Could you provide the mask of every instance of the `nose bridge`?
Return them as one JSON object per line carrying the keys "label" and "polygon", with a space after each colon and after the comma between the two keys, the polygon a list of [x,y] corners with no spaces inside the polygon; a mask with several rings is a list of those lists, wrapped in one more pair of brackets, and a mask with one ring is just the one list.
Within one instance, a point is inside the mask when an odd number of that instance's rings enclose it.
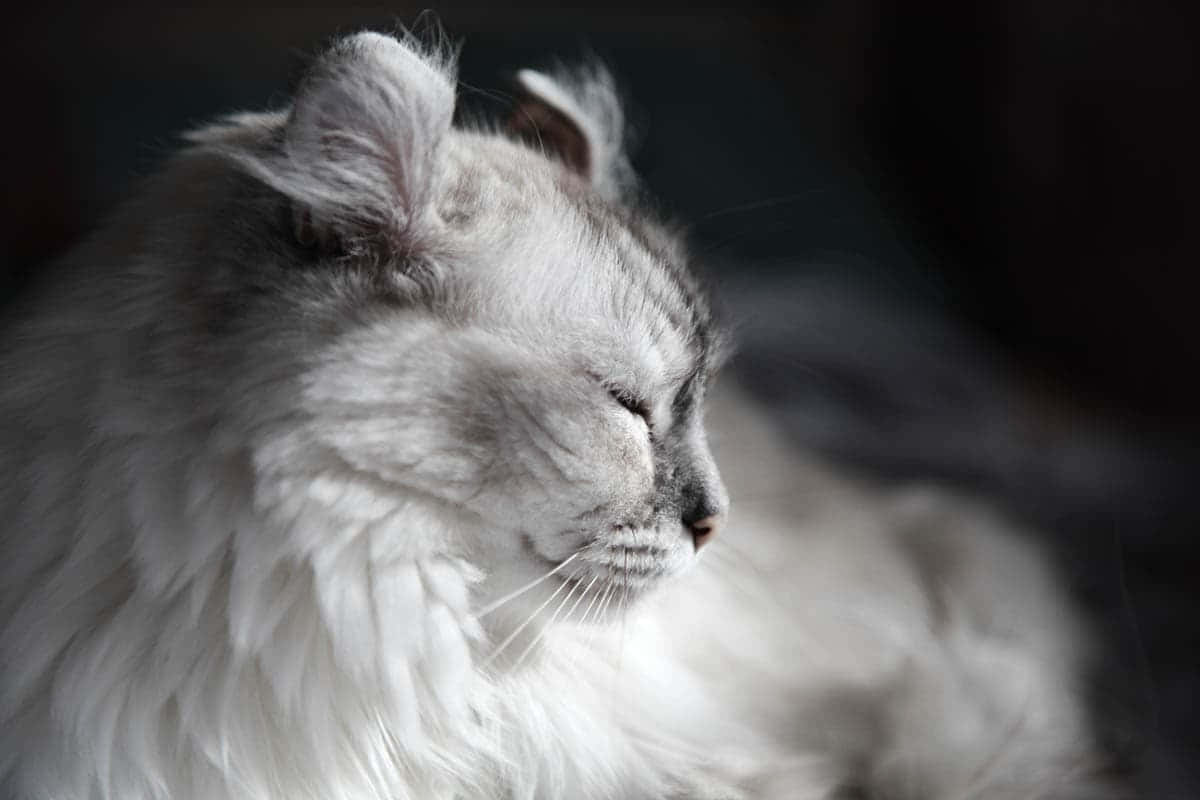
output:
{"label": "nose bridge", "polygon": [[678,473],[679,500],[681,515],[689,522],[699,519],[724,515],[728,506],[728,496],[703,430],[699,425],[694,425],[679,441],[676,458]]}

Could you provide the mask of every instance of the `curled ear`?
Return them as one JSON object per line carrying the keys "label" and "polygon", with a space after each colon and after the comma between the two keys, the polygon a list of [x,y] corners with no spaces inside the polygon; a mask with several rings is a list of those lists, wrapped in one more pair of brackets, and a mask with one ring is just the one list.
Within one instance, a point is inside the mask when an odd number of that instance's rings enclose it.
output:
{"label": "curled ear", "polygon": [[281,137],[268,152],[235,152],[231,154],[254,175],[292,200],[297,234],[302,241],[327,231],[343,236],[378,235],[399,242],[418,236],[432,206],[441,145],[450,128],[455,104],[453,58],[443,53],[421,52],[414,43],[375,33],[362,33],[341,40],[316,61],[300,85]]}
{"label": "curled ear", "polygon": [[547,73],[526,69],[517,73],[518,100],[508,123],[509,130],[534,146],[539,147],[587,180],[604,196],[615,199],[632,184],[632,172],[625,153],[625,120],[615,83],[610,73],[597,62],[572,69]]}

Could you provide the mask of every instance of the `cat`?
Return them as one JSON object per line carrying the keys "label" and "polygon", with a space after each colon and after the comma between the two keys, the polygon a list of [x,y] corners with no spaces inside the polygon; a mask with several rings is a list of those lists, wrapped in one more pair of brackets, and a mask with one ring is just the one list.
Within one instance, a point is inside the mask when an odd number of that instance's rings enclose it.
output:
{"label": "cat", "polygon": [[1080,678],[1090,643],[1042,556],[996,513],[933,488],[891,493],[838,475],[788,447],[737,388],[713,382],[728,348],[679,236],[642,196],[623,149],[623,112],[604,69],[518,73],[522,96],[506,127],[455,128],[455,66],[448,50],[373,32],[340,39],[314,62],[286,111],[238,114],[189,135],[189,145],[113,221],[45,277],[40,297],[8,320],[2,352],[0,487],[0,785],[11,798],[491,798],[1104,797],[1110,792],[1087,724]]}

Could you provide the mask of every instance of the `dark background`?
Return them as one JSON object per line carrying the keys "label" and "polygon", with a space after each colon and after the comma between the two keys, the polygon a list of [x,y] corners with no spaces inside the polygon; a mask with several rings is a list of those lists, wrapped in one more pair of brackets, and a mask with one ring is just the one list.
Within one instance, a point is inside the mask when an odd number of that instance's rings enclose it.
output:
{"label": "dark background", "polygon": [[[1193,487],[1200,476],[1200,348],[1193,274],[1200,265],[1200,26],[1188,3],[970,0],[954,2],[798,2],[786,11],[763,6],[678,10],[648,2],[638,11],[440,7],[437,18],[462,47],[463,101],[472,108],[502,112],[506,73],[591,51],[608,60],[627,89],[635,136],[634,163],[669,213],[690,223],[693,246],[741,334],[742,354],[733,367],[800,441],[880,480],[937,478],[991,498],[1045,531],[1077,594],[1092,611],[1108,647],[1095,676],[1097,722],[1146,797],[1197,797],[1200,634],[1194,621],[1200,576],[1200,502]],[[9,19],[0,65],[6,93],[0,148],[6,189],[0,215],[3,296],[16,303],[29,279],[88,232],[174,148],[179,132],[224,112],[281,105],[306,57],[336,32],[419,23],[420,6],[379,9],[30,11]]]}

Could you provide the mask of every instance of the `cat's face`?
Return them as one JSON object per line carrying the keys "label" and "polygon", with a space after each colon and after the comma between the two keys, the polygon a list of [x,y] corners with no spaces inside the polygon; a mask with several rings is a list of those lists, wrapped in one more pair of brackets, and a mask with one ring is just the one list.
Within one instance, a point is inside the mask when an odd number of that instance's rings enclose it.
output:
{"label": "cat's face", "polygon": [[302,92],[285,130],[283,153],[233,153],[253,174],[279,191],[296,226],[284,250],[307,259],[302,287],[288,286],[284,317],[299,316],[305,339],[319,341],[296,382],[294,402],[304,418],[304,456],[378,486],[452,510],[464,521],[457,543],[489,571],[492,596],[551,571],[579,597],[619,588],[626,599],[685,569],[722,521],[728,501],[705,440],[700,411],[718,354],[708,308],[673,237],[617,197],[623,162],[605,126],[621,123],[602,75],[570,85],[526,73],[529,104],[551,102],[541,113],[558,113],[561,160],[498,135],[451,130],[445,74],[408,48],[384,37],[363,36],[330,55]]}
{"label": "cat's face", "polygon": [[700,411],[717,356],[707,305],[687,272],[683,254],[660,229],[599,197],[588,184],[538,154],[500,142],[467,137],[454,143],[462,162],[452,173],[457,196],[440,216],[457,221],[461,270],[469,287],[472,346],[479,349],[471,387],[458,394],[455,416],[472,421],[454,444],[488,442],[487,471],[463,504],[520,539],[508,549],[540,573],[574,557],[558,577],[602,588],[616,581],[627,596],[685,568],[722,519],[728,502],[706,442]]}

